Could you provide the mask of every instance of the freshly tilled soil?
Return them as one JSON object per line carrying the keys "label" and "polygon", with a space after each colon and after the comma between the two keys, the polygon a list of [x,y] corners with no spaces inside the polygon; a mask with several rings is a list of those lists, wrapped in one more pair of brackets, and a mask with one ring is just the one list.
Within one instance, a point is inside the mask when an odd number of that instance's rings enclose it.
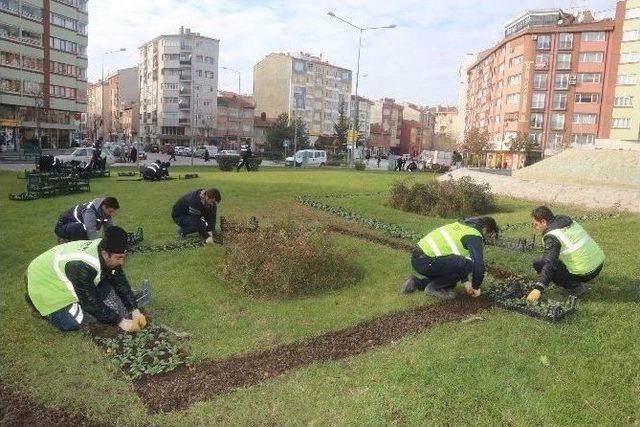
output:
{"label": "freshly tilled soil", "polygon": [[258,352],[200,364],[191,368],[160,375],[145,378],[135,383],[135,389],[152,412],[163,412],[184,409],[196,402],[203,401],[236,388],[254,385],[315,362],[330,360],[338,360],[365,352],[377,347],[389,344],[408,334],[415,334],[434,324],[458,320],[491,306],[491,301],[483,298],[472,299],[463,298],[386,315],[339,331],[334,331],[297,343],[284,345]]}

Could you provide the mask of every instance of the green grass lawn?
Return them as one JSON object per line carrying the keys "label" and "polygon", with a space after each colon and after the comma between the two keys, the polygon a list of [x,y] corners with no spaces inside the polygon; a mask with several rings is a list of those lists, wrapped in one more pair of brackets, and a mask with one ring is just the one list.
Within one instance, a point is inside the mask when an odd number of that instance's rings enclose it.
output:
{"label": "green grass lawn", "polygon": [[[639,297],[640,257],[636,248],[640,232],[640,215],[627,215],[583,224],[605,251],[608,260],[602,274],[590,286],[591,292],[580,301],[577,314],[561,324],[553,325],[494,308],[482,314],[483,322],[442,324],[383,348],[338,362],[317,363],[256,386],[240,389],[175,413],[147,415],[142,401],[85,333],[62,334],[29,314],[25,304],[23,275],[30,260],[55,244],[53,227],[60,211],[99,195],[115,195],[122,205],[115,222],[130,231],[142,225],[146,244],[175,241],[175,228],[169,216],[173,202],[184,193],[199,187],[218,187],[224,196],[217,215],[248,218],[256,215],[263,223],[291,217],[314,223],[333,220],[327,215],[297,205],[294,195],[341,193],[350,194],[383,192],[402,175],[384,172],[355,172],[343,170],[304,170],[264,169],[257,173],[224,173],[201,167],[198,179],[158,183],[118,181],[116,177],[92,180],[91,193],[25,202],[7,202],[7,193],[24,191],[25,182],[8,172],[0,173],[1,275],[2,339],[2,383],[48,406],[64,408],[119,425],[391,424],[518,425],[631,425],[640,423],[640,322]],[[165,253],[131,255],[125,268],[132,285],[151,278],[154,298],[151,308],[154,318],[178,330],[191,332],[192,337],[181,345],[189,352],[192,364],[272,347],[339,329],[388,313],[435,302],[421,294],[400,297],[396,291],[409,271],[409,254],[348,237],[334,238],[366,272],[361,282],[335,292],[293,300],[259,300],[246,297],[218,278],[216,272],[223,253],[219,246]],[[387,205],[387,194],[322,199],[322,201],[424,233],[447,221],[394,210]],[[534,254],[518,254],[491,247],[486,249],[489,262],[533,277],[530,265]],[[499,198],[498,223],[527,222],[533,203]],[[584,212],[552,206],[559,213],[579,214]],[[510,236],[533,234],[529,229],[512,232]]]}

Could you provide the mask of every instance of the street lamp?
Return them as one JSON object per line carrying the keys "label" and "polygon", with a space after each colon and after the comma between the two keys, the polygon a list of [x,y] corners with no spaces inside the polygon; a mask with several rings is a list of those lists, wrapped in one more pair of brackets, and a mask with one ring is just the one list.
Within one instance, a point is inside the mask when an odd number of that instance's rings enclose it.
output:
{"label": "street lamp", "polygon": [[[352,135],[355,135],[355,132],[359,132],[359,103],[358,96],[359,74],[359,68],[361,53],[361,45],[362,33],[367,30],[382,29],[387,29],[396,28],[396,25],[394,24],[382,26],[377,26],[361,27],[352,23],[345,19],[336,15],[334,12],[330,11],[329,10],[328,15],[345,23],[352,27],[356,28],[359,32],[358,51],[356,73],[355,98],[356,106],[356,111],[355,118],[352,129]],[[354,147],[357,143],[357,140],[353,142]],[[353,156],[351,156],[350,163],[353,161]]]}
{"label": "street lamp", "polygon": [[103,83],[104,79],[104,57],[109,54],[126,51],[126,48],[121,48],[116,50],[105,52],[102,55],[102,65],[101,80]]}
{"label": "street lamp", "polygon": [[235,69],[225,66],[221,66],[221,68],[230,71],[237,73],[238,77],[238,122],[237,137],[238,145],[240,145],[240,141],[241,127],[242,126],[241,119],[242,114],[241,91],[241,72]]}

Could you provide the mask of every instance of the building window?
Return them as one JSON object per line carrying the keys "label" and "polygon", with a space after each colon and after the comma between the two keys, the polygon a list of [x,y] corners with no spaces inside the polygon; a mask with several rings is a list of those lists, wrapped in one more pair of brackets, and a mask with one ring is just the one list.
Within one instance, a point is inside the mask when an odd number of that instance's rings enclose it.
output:
{"label": "building window", "polygon": [[19,14],[20,10],[20,6],[18,0],[1,0],[0,3],[0,10],[8,11],[8,12],[16,14]]}
{"label": "building window", "polygon": [[562,133],[555,132],[551,132],[549,135],[548,143],[546,148],[550,150],[554,150],[554,151],[559,149],[562,148]]}
{"label": "building window", "polygon": [[4,66],[20,68],[20,54],[11,52],[0,51],[0,65]]}
{"label": "building window", "polygon": [[522,74],[519,74],[511,76],[508,79],[508,83],[507,83],[509,86],[522,84],[521,83],[522,78]]}
{"label": "building window", "polygon": [[77,31],[77,21],[74,19],[58,14],[51,12],[50,16],[51,24],[71,30]]}
{"label": "building window", "polygon": [[551,36],[549,35],[537,35],[537,41],[536,45],[537,49],[542,50],[549,50],[550,48],[551,40]]}
{"label": "building window", "polygon": [[506,99],[506,103],[509,104],[519,104],[520,100],[520,94],[518,93],[514,94],[511,94],[507,95]]}
{"label": "building window", "polygon": [[625,129],[630,129],[631,125],[631,118],[612,118],[612,122],[611,126],[612,128]]}
{"label": "building window", "polygon": [[533,88],[536,89],[546,89],[548,76],[546,73],[542,74],[537,73],[535,74],[534,75],[533,84]]}
{"label": "building window", "polygon": [[564,90],[568,89],[570,76],[569,74],[556,74],[555,79],[554,85],[554,89],[559,90]]}
{"label": "building window", "polygon": [[15,40],[19,40],[20,38],[20,28],[16,27],[2,23],[0,23],[0,37]]}
{"label": "building window", "polygon": [[554,93],[553,96],[552,105],[552,109],[557,110],[566,110],[567,104],[567,94],[565,93]]}
{"label": "building window", "polygon": [[573,134],[572,137],[572,144],[578,145],[593,144],[595,143],[595,135],[591,134]]}
{"label": "building window", "polygon": [[76,54],[78,50],[78,46],[76,43],[54,37],[50,37],[50,47],[54,49],[59,50],[70,53]]}
{"label": "building window", "polygon": [[544,117],[543,113],[532,113],[530,117],[530,127],[536,129],[542,129],[543,125]]}
{"label": "building window", "polygon": [[627,9],[625,13],[625,19],[631,19],[640,18],[640,7],[636,8]]}
{"label": "building window", "polygon": [[636,41],[640,40],[640,29],[632,29],[634,30],[624,31],[623,33],[622,40],[623,42],[630,41]]}
{"label": "building window", "polygon": [[617,107],[633,107],[633,103],[634,97],[632,96],[616,96],[614,99],[614,106]]}
{"label": "building window", "polygon": [[38,96],[42,96],[42,87],[43,87],[42,83],[41,83],[30,81],[25,80],[23,83],[23,94],[28,95]]}
{"label": "building window", "polygon": [[595,93],[575,93],[575,98],[574,98],[576,103],[598,103],[599,101],[599,94]]}
{"label": "building window", "polygon": [[549,54],[547,53],[537,53],[535,59],[535,67],[538,68],[547,68],[549,65]]}
{"label": "building window", "polygon": [[605,32],[583,32],[581,36],[581,40],[585,42],[604,41],[605,39]]}
{"label": "building window", "polygon": [[42,10],[41,8],[31,4],[23,1],[22,4],[22,16],[30,19],[38,21],[42,21]]}
{"label": "building window", "polygon": [[39,58],[36,58],[23,56],[23,68],[30,70],[39,71],[43,71],[43,60]]}
{"label": "building window", "polygon": [[20,93],[21,89],[21,81],[16,79],[11,79],[1,78],[0,81],[0,91],[2,92],[15,93]]}
{"label": "building window", "polygon": [[557,56],[557,69],[560,70],[566,70],[571,68],[571,54],[569,53],[559,53]]}
{"label": "building window", "polygon": [[531,107],[534,109],[544,109],[545,105],[546,95],[546,93],[542,92],[534,92],[532,95],[532,102]]}
{"label": "building window", "polygon": [[573,38],[573,34],[571,33],[560,33],[559,36],[559,42],[558,49],[563,50],[568,50],[572,49]]}
{"label": "building window", "polygon": [[579,62],[584,63],[601,63],[603,60],[603,52],[580,52],[579,55]]}
{"label": "building window", "polygon": [[74,99],[76,98],[76,89],[67,87],[51,85],[50,84],[49,89],[50,96],[59,98]]}
{"label": "building window", "polygon": [[597,83],[601,82],[602,73],[578,73],[577,76],[577,82],[580,83]]}
{"label": "building window", "polygon": [[512,67],[523,63],[524,59],[524,57],[523,55],[519,55],[510,59],[510,67]]}
{"label": "building window", "polygon": [[565,119],[565,114],[563,113],[553,113],[551,119],[551,125],[552,129],[557,130],[559,130],[564,129]]}
{"label": "building window", "polygon": [[617,85],[635,85],[637,82],[637,74],[625,74],[623,75],[618,75],[617,78]]}
{"label": "building window", "polygon": [[572,124],[597,124],[597,114],[573,114]]}
{"label": "building window", "polygon": [[621,53],[620,59],[620,63],[622,64],[627,63],[631,63],[640,62],[640,52],[632,52],[630,53]]}

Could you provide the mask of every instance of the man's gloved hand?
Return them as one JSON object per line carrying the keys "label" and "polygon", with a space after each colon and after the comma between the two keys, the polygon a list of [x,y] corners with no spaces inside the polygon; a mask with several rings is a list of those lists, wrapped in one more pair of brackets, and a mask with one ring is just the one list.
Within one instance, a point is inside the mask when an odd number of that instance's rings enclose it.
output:
{"label": "man's gloved hand", "polygon": [[467,282],[464,283],[465,291],[466,295],[473,297],[478,297],[482,294],[480,289],[475,289],[473,288],[471,283],[467,281]]}
{"label": "man's gloved hand", "polygon": [[134,320],[131,320],[124,318],[119,322],[118,326],[123,330],[127,332],[135,332],[139,330],[140,329],[138,321]]}
{"label": "man's gloved hand", "polygon": [[205,241],[206,244],[213,244],[214,242],[213,238],[212,236],[208,236]]}
{"label": "man's gloved hand", "polygon": [[541,295],[541,291],[537,289],[533,289],[528,295],[526,299],[527,302],[534,302],[539,300]]}
{"label": "man's gloved hand", "polygon": [[132,321],[137,322],[140,329],[144,329],[145,328],[147,324],[147,320],[145,316],[141,313],[139,309],[136,309],[132,311]]}

